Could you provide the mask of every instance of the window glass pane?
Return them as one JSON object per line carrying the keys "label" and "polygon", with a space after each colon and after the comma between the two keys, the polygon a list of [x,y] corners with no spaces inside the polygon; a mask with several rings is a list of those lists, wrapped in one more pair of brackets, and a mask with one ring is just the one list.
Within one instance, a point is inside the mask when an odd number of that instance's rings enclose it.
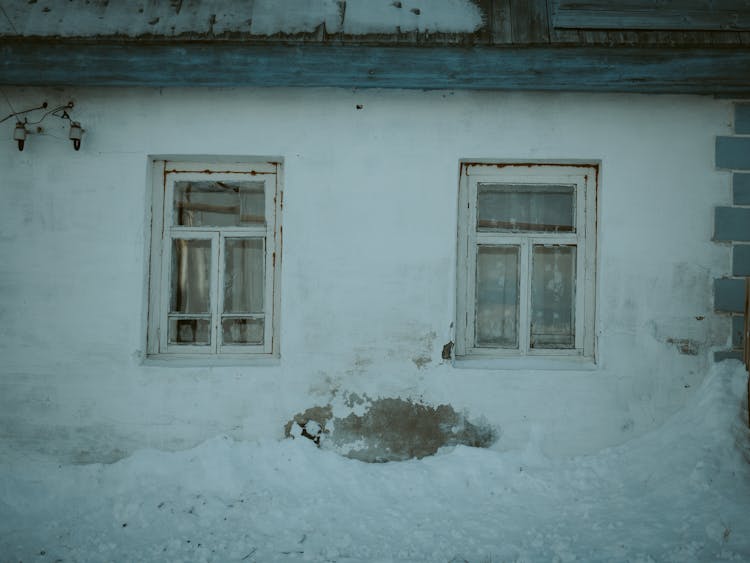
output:
{"label": "window glass pane", "polygon": [[533,249],[531,291],[531,334],[530,344],[533,349],[563,349],[575,347],[575,314],[576,246],[547,246],[535,245]]}
{"label": "window glass pane", "polygon": [[168,334],[169,344],[210,345],[210,319],[206,318],[169,318]]}
{"label": "window glass pane", "polygon": [[210,305],[210,280],[211,240],[205,239],[173,239],[172,244],[171,269],[170,313],[208,313]]}
{"label": "window glass pane", "polygon": [[264,238],[226,238],[225,245],[224,302],[223,313],[262,313],[264,304]]}
{"label": "window glass pane", "polygon": [[238,181],[177,181],[174,186],[174,225],[198,227],[209,226],[256,226],[265,224],[264,182]]}
{"label": "window glass pane", "polygon": [[226,318],[222,320],[222,340],[224,344],[251,344],[262,345],[264,340],[264,319],[236,318]]}
{"label": "window glass pane", "polygon": [[500,184],[480,183],[478,187],[477,204],[477,231],[498,231],[575,232],[574,196],[576,187],[570,185]]}
{"label": "window glass pane", "polygon": [[479,245],[477,255],[475,343],[476,347],[491,347],[518,348],[519,273],[520,246],[491,246]]}

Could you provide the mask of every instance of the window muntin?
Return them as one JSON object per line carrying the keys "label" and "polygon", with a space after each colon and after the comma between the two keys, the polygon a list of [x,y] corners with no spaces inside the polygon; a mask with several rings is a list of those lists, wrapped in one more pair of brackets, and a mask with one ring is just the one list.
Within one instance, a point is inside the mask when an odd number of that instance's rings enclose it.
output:
{"label": "window muntin", "polygon": [[594,288],[596,187],[597,169],[593,166],[463,164],[461,174],[460,197],[456,355],[499,356],[553,355],[594,357]]}
{"label": "window muntin", "polygon": [[151,356],[231,356],[272,355],[278,353],[278,270],[280,263],[280,214],[279,165],[275,163],[213,165],[159,161],[155,163],[152,247],[152,273],[149,318],[148,351]]}

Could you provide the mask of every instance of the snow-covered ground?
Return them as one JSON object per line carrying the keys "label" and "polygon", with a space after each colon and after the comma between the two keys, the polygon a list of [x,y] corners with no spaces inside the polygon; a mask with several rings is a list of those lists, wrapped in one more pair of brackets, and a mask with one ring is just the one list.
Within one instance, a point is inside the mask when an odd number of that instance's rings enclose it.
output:
{"label": "snow-covered ground", "polygon": [[544,457],[533,438],[524,451],[504,452],[459,446],[421,460],[373,465],[344,458],[305,439],[240,444],[222,436],[183,452],[141,451],[114,464],[69,466],[4,450],[0,468],[0,561],[159,561],[269,562],[274,561],[446,561],[492,562],[515,561],[750,561],[750,456],[745,405],[746,374],[737,362],[726,362],[713,370],[688,405],[658,430],[596,455],[556,461]]}

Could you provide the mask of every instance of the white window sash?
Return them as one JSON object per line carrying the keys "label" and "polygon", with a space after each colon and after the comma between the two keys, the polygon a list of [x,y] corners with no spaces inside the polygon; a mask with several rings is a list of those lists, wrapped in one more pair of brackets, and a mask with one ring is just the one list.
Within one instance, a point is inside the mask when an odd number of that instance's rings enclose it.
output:
{"label": "white window sash", "polygon": [[[153,165],[152,238],[151,273],[149,285],[149,311],[147,349],[151,355],[204,357],[208,356],[245,357],[261,354],[278,354],[278,282],[280,231],[281,195],[278,190],[280,169],[276,163],[215,163],[155,161]],[[168,334],[171,282],[172,239],[211,239],[210,301],[211,341],[209,347],[186,344],[168,344]],[[263,315],[235,315],[249,318],[261,316],[264,320],[264,336],[262,345],[222,344],[221,323],[223,311],[225,264],[225,241],[229,238],[259,238],[263,240],[264,256]],[[264,201],[265,225],[219,227],[213,226],[197,227],[174,225],[174,188],[177,181],[251,181],[264,183]]]}
{"label": "white window sash", "polygon": [[[510,357],[527,356],[594,356],[595,244],[595,220],[596,206],[596,169],[592,167],[549,165],[507,165],[479,164],[462,166],[459,190],[459,208],[461,212],[458,241],[457,326],[456,356]],[[476,224],[478,187],[480,183],[571,185],[575,187],[574,210],[576,227],[574,233],[477,231]],[[575,340],[573,349],[530,349],[531,280],[531,258],[534,245],[576,245],[575,316]],[[519,263],[520,270],[518,338],[519,349],[482,347],[475,347],[476,292],[476,258],[479,245],[503,246],[508,244],[522,248]]]}
{"label": "white window sash", "polygon": [[[163,305],[161,311],[160,352],[167,353],[202,354],[216,353],[217,345],[217,334],[215,318],[217,284],[218,280],[217,271],[219,261],[218,252],[218,232],[193,231],[186,229],[182,229],[176,233],[169,233],[165,239],[162,263],[162,285]],[[210,286],[209,293],[210,337],[210,345],[170,344],[168,332],[169,328],[169,306],[171,294],[172,282],[171,275],[172,243],[174,239],[195,240],[211,240],[209,280]],[[186,316],[195,317],[200,315],[184,315]]]}
{"label": "white window sash", "polygon": [[[218,342],[219,346],[218,351],[222,353],[257,353],[270,352],[272,348],[273,328],[272,317],[269,313],[269,304],[272,300],[273,284],[273,276],[268,273],[273,271],[272,252],[270,252],[266,234],[255,236],[237,233],[225,234],[221,233],[218,284],[218,302],[216,318],[217,332],[219,336]],[[226,247],[226,239],[255,239],[259,238],[263,241],[264,255],[264,281],[263,314],[248,314],[244,313],[230,314],[224,313],[225,282],[226,266],[224,254]],[[221,323],[223,319],[232,317],[262,319],[264,320],[264,333],[263,344],[259,345],[245,344],[224,344],[221,334],[222,328]]]}

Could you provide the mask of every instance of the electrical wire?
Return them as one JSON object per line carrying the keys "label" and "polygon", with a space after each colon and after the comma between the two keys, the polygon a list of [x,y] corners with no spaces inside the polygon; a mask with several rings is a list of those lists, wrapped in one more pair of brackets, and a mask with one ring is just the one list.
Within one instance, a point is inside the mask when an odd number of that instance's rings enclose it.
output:
{"label": "electrical wire", "polygon": [[[40,123],[50,115],[51,115],[64,120],[72,121],[67,111],[75,106],[70,102],[66,104],[58,106],[47,111],[41,117],[35,121],[30,121],[26,117],[22,123],[20,119],[17,122],[29,125],[35,125]],[[16,117],[20,115],[25,115],[31,112],[47,108],[47,104],[45,101],[42,105],[37,107],[12,113],[4,118],[0,119],[0,123],[4,122],[13,117]],[[10,103],[6,96],[9,106]]]}
{"label": "electrical wire", "polygon": [[1,123],[14,116],[18,114],[13,107],[13,106],[4,89],[0,89],[8,105],[13,113],[10,115],[0,120],[0,124]]}
{"label": "electrical wire", "polygon": [[[68,103],[57,107],[44,113],[42,117],[36,121],[27,121],[27,124],[31,125],[35,125],[41,123],[45,118],[51,114],[58,118],[71,120],[69,116],[65,110],[72,109],[73,105],[72,103]],[[56,115],[58,111],[63,111],[63,115]],[[41,108],[34,108],[37,109],[43,109]],[[33,111],[32,109],[27,111]]]}
{"label": "electrical wire", "polygon": [[16,35],[19,35],[17,30],[13,22],[6,12],[2,5],[0,3],[0,10],[9,24],[13,31]]}
{"label": "electrical wire", "polygon": [[[23,115],[30,112],[35,111],[39,109],[43,109],[47,107],[47,102],[45,102],[37,108],[26,109],[21,111],[15,111],[9,115],[0,119],[0,124],[4,121],[8,121],[11,117],[15,117],[19,115]],[[6,100],[10,107],[10,99],[9,101],[6,95]],[[9,109],[13,109],[12,105]],[[2,93],[5,94],[5,92]]]}

